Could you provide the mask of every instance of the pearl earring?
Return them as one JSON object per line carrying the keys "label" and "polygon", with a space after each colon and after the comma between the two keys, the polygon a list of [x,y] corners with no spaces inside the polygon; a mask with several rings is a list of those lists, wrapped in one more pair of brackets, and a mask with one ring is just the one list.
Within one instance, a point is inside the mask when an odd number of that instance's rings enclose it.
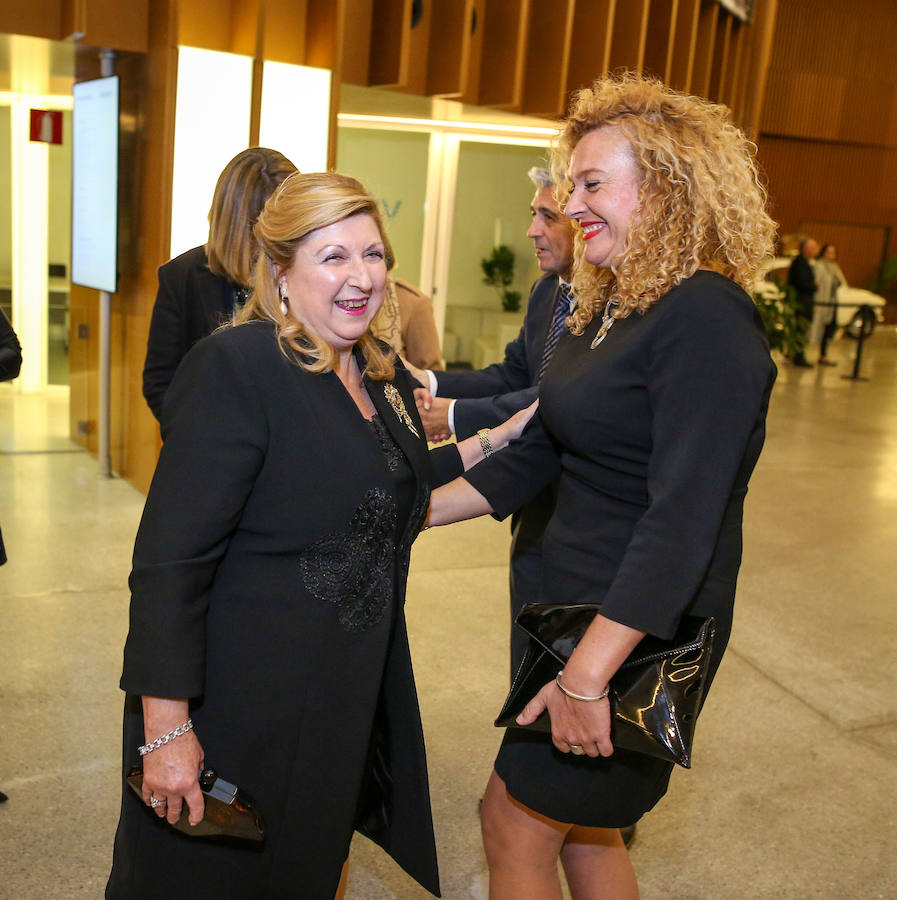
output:
{"label": "pearl earring", "polygon": [[281,310],[283,315],[287,316],[289,311],[288,302],[287,304],[288,298],[286,292],[285,287],[282,282],[279,286],[279,293],[281,301]]}

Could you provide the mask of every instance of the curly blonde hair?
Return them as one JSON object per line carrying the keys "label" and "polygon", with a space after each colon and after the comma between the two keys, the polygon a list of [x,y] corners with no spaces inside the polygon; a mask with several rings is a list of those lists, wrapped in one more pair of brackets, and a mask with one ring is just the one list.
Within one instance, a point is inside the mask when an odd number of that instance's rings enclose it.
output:
{"label": "curly blonde hair", "polygon": [[[383,225],[377,202],[356,179],[336,173],[295,174],[287,177],[268,200],[254,227],[254,234],[260,251],[254,270],[251,295],[236,318],[236,324],[252,320],[266,320],[275,323],[278,342],[283,353],[305,371],[316,374],[334,370],[339,355],[332,346],[293,317],[283,312],[278,287],[281,274],[292,265],[298,245],[315,230],[359,214],[369,214],[376,224],[383,241],[387,271],[394,266],[394,255]],[[376,380],[391,380],[394,376],[395,354],[390,348],[382,346],[368,330],[358,342],[365,360],[365,374]]]}
{"label": "curly blonde hair", "polygon": [[591,88],[579,90],[553,150],[552,166],[561,208],[572,187],[568,171],[573,150],[585,134],[606,126],[617,127],[628,140],[641,180],[638,211],[630,223],[623,251],[608,269],[592,266],[584,260],[585,244],[579,228],[575,236],[573,284],[578,303],[569,323],[577,335],[610,303],[615,303],[614,318],[625,318],[635,311],[643,313],[667,292],[702,268],[709,268],[730,278],[747,290],[762,261],[772,256],[776,225],[766,212],[766,191],[760,181],[754,158],[756,148],[731,121],[728,108],[666,88],[660,81],[626,72],[597,79]]}

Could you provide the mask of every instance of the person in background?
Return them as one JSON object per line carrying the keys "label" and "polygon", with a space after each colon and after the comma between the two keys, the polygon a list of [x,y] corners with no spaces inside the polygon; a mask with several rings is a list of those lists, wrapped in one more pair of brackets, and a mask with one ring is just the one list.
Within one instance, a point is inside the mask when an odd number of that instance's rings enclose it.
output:
{"label": "person in background", "polygon": [[249,295],[249,281],[256,252],[253,225],[271,193],[289,175],[297,171],[292,162],[275,150],[254,147],[237,154],[225,167],[217,181],[209,214],[209,234],[207,244],[189,250],[161,266],[158,273],[159,286],[151,318],[143,376],[143,394],[155,418],[160,422],[165,397],[175,372],[186,353],[197,341],[231,319]]}
{"label": "person in background", "polygon": [[414,366],[424,369],[444,369],[439,339],[430,298],[407,281],[388,277],[387,292],[383,306],[372,324],[372,331],[375,336],[389,344],[398,355]]}
{"label": "person in background", "polygon": [[[478,371],[431,372],[409,369],[429,393],[418,395],[418,406],[429,440],[437,440],[454,433],[460,441],[476,434],[479,429],[494,426],[538,398],[539,383],[549,363],[571,309],[572,295],[569,284],[573,260],[573,231],[570,221],[561,213],[554,198],[554,183],[548,168],[534,167],[527,173],[536,189],[530,206],[531,222],[526,235],[533,240],[535,254],[543,276],[532,286],[524,320],[518,336],[506,346],[503,361]],[[552,484],[511,518],[512,541],[510,554],[511,674],[515,673],[529,642],[526,633],[513,622],[523,604],[538,601],[542,571],[541,536],[554,508],[555,489]]]}
{"label": "person in background", "polygon": [[518,441],[432,493],[430,524],[437,525],[492,512],[503,518],[548,484],[558,479],[557,502],[543,539],[542,603],[602,605],[557,679],[544,685],[518,718],[518,725],[530,725],[547,709],[552,735],[508,728],[483,800],[482,821],[492,900],[561,900],[558,861],[565,870],[572,897],[635,900],[637,880],[619,832],[652,808],[666,792],[673,763],[612,746],[610,678],[647,633],[669,640],[684,614],[715,617],[717,631],[708,669],[712,679],[729,638],[742,545],[742,513],[747,484],[764,443],[767,405],[776,373],[762,321],[749,291],[761,262],[771,257],[775,224],[769,217],[749,142],[724,107],[671,90],[655,80],[624,72],[578,92],[558,140],[552,166],[566,215],[576,222],[574,278],[575,309],[568,322],[572,335],[561,342],[540,386],[539,412]]}
{"label": "person in background", "polygon": [[[806,322],[804,329],[805,343],[809,328],[814,316],[814,303],[817,287],[813,263],[819,252],[819,245],[813,238],[804,238],[799,245],[799,251],[789,267],[787,283],[793,287],[796,293],[796,299],[799,313]],[[804,349],[802,347],[794,356],[793,365],[804,368],[812,368],[811,364],[807,361]]]}
{"label": "person in background", "polygon": [[838,291],[839,287],[847,283],[844,275],[837,261],[837,252],[834,244],[828,243],[822,247],[815,261],[814,272],[817,288],[814,300],[813,318],[810,331],[809,342],[820,346],[818,364],[822,366],[833,366],[837,364],[827,357],[828,344],[837,329]]}
{"label": "person in background", "polygon": [[[20,373],[22,361],[21,345],[13,328],[4,312],[0,309],[0,381],[7,381],[15,379]],[[7,563],[7,557],[1,531],[0,532],[0,565]],[[0,791],[0,803],[5,802],[8,798],[6,794]]]}
{"label": "person in background", "polygon": [[[223,897],[296,897],[333,900],[356,828],[381,845],[430,892],[439,893],[424,747],[403,608],[411,546],[425,521],[431,489],[520,434],[525,418],[492,429],[484,442],[477,438],[428,452],[409,379],[389,346],[373,338],[369,326],[383,301],[392,254],[376,202],[354,178],[324,173],[291,176],[272,194],[254,229],[259,249],[251,295],[232,327],[220,329],[190,350],[175,376],[162,415],[163,444],[135,544],[130,580],[131,606],[121,685],[126,692],[123,765],[126,772],[142,758],[144,775],[140,798],[125,786],[106,897],[124,900]],[[248,847],[211,839],[191,839],[168,827],[184,814],[195,825],[205,814],[197,773],[207,765],[253,797],[265,821],[265,843]]]}

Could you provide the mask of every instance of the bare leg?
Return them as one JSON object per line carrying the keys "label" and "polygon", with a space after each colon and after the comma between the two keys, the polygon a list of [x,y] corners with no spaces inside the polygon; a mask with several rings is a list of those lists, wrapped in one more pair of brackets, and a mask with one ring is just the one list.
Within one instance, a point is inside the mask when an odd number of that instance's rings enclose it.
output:
{"label": "bare leg", "polygon": [[490,900],[522,900],[527,897],[542,900],[561,900],[562,894],[557,863],[569,826],[540,815],[514,800],[508,793],[502,780],[493,770],[484,795],[482,809],[482,828],[485,850],[490,872]]}
{"label": "bare leg", "polygon": [[347,884],[348,868],[349,860],[347,859],[343,866],[340,880],[333,900],[343,900],[345,893]]}
{"label": "bare leg", "polygon": [[627,851],[621,839],[619,830],[574,826],[569,832],[560,855],[572,896],[576,900],[638,900],[639,893],[635,874]]}

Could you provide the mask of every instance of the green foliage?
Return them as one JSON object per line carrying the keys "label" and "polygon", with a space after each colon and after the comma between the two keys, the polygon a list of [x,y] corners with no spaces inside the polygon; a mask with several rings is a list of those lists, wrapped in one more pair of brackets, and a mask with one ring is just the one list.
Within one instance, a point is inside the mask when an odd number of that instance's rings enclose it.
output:
{"label": "green foliage", "polygon": [[796,299],[796,290],[791,286],[783,283],[774,275],[772,279],[776,286],[777,291],[755,292],[754,299],[766,329],[771,349],[780,351],[787,356],[796,355],[805,348],[807,340],[807,320],[801,315]]}
{"label": "green foliage", "polygon": [[882,294],[897,283],[897,255],[894,255],[882,263],[875,278],[870,281],[869,286],[869,290]]}
{"label": "green foliage", "polygon": [[510,312],[517,311],[520,306],[521,296],[520,292],[507,289],[513,280],[515,261],[514,251],[505,244],[494,247],[491,256],[481,259],[481,266],[484,274],[483,283],[495,288],[499,296],[503,309]]}

